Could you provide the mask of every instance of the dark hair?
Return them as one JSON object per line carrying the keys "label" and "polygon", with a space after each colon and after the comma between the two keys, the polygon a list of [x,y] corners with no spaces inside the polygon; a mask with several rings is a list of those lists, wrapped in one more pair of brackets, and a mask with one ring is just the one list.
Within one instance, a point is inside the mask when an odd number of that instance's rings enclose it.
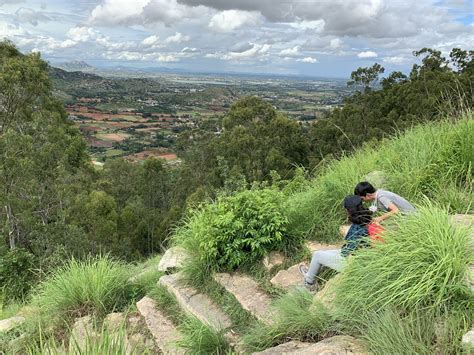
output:
{"label": "dark hair", "polygon": [[354,190],[354,194],[360,196],[365,196],[370,193],[374,193],[377,191],[376,190],[373,185],[366,181],[362,182],[359,182],[356,186]]}
{"label": "dark hair", "polygon": [[370,223],[372,219],[372,212],[364,207],[362,199],[358,196],[351,195],[344,198],[344,207],[348,213],[348,218],[351,223],[362,225],[364,226]]}

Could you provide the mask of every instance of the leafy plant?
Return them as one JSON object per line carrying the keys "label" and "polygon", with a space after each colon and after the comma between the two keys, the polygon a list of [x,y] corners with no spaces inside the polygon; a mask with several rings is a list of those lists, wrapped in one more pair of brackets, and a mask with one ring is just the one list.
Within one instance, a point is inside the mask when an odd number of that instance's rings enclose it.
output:
{"label": "leafy plant", "polygon": [[2,302],[6,303],[17,300],[22,300],[27,296],[30,289],[37,281],[37,277],[34,271],[35,257],[24,249],[20,248],[16,248],[5,253],[0,260],[0,291],[2,296]]}

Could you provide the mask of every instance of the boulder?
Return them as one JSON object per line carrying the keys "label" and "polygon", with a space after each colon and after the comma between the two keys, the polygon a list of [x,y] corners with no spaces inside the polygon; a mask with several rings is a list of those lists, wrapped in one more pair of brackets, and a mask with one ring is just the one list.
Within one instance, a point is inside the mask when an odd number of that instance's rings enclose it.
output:
{"label": "boulder", "polygon": [[158,266],[158,270],[164,272],[168,272],[181,267],[184,260],[189,256],[184,248],[177,246],[168,249],[163,256],[160,261]]}
{"label": "boulder", "polygon": [[91,316],[88,315],[80,318],[76,319],[71,332],[69,343],[69,352],[74,353],[78,351],[85,351],[87,344],[93,342],[97,339],[99,335],[94,331],[93,324]]}
{"label": "boulder", "polygon": [[0,333],[7,332],[21,325],[25,320],[25,318],[21,316],[16,316],[6,319],[0,320]]}
{"label": "boulder", "polygon": [[333,302],[335,297],[335,286],[339,283],[343,276],[343,274],[339,273],[327,281],[322,289],[318,291],[314,297],[313,306],[319,302],[323,304],[326,308],[330,309],[330,310],[334,308]]}
{"label": "boulder", "polygon": [[125,327],[125,318],[123,314],[124,313],[109,313],[105,318],[103,323],[106,328],[111,331],[118,331],[123,327]]}
{"label": "boulder", "polygon": [[466,354],[470,353],[468,352],[470,351],[474,352],[474,328],[473,328],[462,337],[462,341],[463,347],[466,351]]}
{"label": "boulder", "polygon": [[269,281],[274,285],[285,289],[289,289],[293,287],[300,286],[304,284],[303,276],[299,273],[299,265],[301,264],[297,264],[285,270],[281,270]]}
{"label": "boulder", "polygon": [[285,258],[283,254],[277,251],[271,251],[263,260],[263,264],[266,270],[269,271],[274,267],[283,264],[285,260]]}
{"label": "boulder", "polygon": [[328,355],[348,355],[352,354],[357,355],[366,355],[368,354],[363,345],[360,341],[350,336],[333,336],[333,337],[325,339],[317,343],[305,343],[297,341],[293,341],[259,352],[253,354],[256,355],[291,355],[295,354],[302,355],[311,355],[315,354]]}

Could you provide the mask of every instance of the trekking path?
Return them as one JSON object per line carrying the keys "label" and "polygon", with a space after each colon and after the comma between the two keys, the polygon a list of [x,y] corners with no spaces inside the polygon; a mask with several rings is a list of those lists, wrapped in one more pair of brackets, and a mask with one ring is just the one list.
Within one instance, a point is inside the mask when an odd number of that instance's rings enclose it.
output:
{"label": "trekking path", "polygon": [[171,321],[166,318],[157,308],[154,300],[148,297],[144,297],[136,304],[139,312],[145,321],[148,329],[152,335],[157,346],[163,354],[185,354],[184,350],[180,350],[176,347],[175,342],[180,339],[180,335],[178,331]]}
{"label": "trekking path", "polygon": [[222,286],[237,299],[243,309],[247,310],[259,320],[267,324],[272,324],[274,315],[270,307],[271,299],[268,294],[261,290],[258,284],[250,277],[241,273],[232,274],[224,273],[214,274],[214,280]]}
{"label": "trekking path", "polygon": [[[280,271],[269,281],[274,285],[285,289],[289,289],[295,287],[303,285],[303,278],[299,271],[299,266],[304,263],[298,263],[285,270]],[[326,244],[322,244],[315,242],[310,241],[305,244],[312,254],[316,251],[323,250],[339,249],[342,246],[338,245]]]}
{"label": "trekking path", "polygon": [[263,351],[254,353],[254,355],[287,355],[291,354],[310,355],[314,354],[347,355],[351,354],[358,355],[366,355],[367,353],[364,349],[363,345],[356,339],[350,336],[333,336],[333,337],[325,339],[317,343],[306,343],[297,341],[293,341],[279,345],[275,347],[267,349]]}
{"label": "trekking path", "polygon": [[229,328],[231,325],[231,321],[228,315],[223,312],[216,303],[213,302],[207,295],[200,293],[195,289],[184,284],[180,273],[162,276],[159,280],[159,284],[165,287],[169,292],[175,296],[181,308],[187,312],[193,315],[203,322],[212,326],[218,330]]}

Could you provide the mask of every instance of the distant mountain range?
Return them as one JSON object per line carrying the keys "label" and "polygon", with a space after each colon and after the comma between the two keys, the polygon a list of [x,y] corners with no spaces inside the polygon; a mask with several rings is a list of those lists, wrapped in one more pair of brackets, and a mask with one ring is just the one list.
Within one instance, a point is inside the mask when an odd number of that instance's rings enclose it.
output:
{"label": "distant mountain range", "polygon": [[92,72],[96,72],[97,70],[98,69],[90,65],[84,61],[69,61],[71,62],[66,62],[60,63],[55,65],[55,67],[68,71],[75,71]]}

